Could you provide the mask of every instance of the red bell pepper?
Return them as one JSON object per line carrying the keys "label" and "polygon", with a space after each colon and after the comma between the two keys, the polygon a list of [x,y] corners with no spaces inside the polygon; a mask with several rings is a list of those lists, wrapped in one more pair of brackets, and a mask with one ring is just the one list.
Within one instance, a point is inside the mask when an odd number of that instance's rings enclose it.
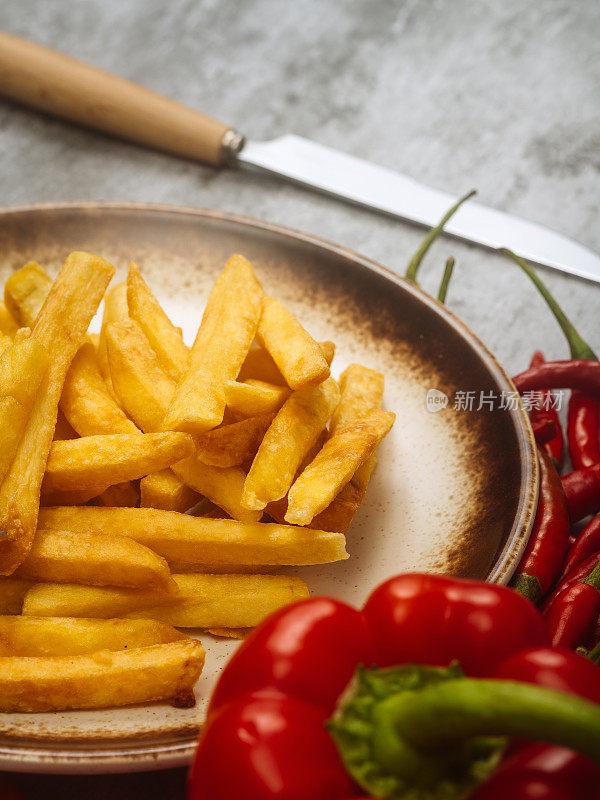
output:
{"label": "red bell pepper", "polygon": [[471,800],[591,800],[593,788],[600,786],[600,770],[592,761],[568,749],[559,747],[549,747],[542,744],[534,744],[518,751],[505,761],[500,766],[485,782]]}
{"label": "red bell pepper", "polygon": [[[489,679],[503,662],[532,643],[545,648],[549,642],[543,619],[527,600],[506,587],[425,575],[404,575],[384,583],[369,597],[362,614],[339,602],[318,598],[298,603],[269,618],[248,637],[226,667],[212,700],[190,779],[189,800],[336,800],[358,800],[359,791],[348,774],[372,795],[392,797],[411,790],[411,798],[430,797],[443,785],[446,798],[459,797],[476,788],[498,761],[507,735],[570,746],[600,760],[600,709],[593,703],[558,691],[511,680]],[[355,668],[355,678],[339,703],[338,698]],[[337,710],[325,728],[324,721],[338,700]],[[456,660],[475,678],[465,677]],[[376,668],[359,667],[375,662]],[[591,662],[585,667],[598,671]]]}

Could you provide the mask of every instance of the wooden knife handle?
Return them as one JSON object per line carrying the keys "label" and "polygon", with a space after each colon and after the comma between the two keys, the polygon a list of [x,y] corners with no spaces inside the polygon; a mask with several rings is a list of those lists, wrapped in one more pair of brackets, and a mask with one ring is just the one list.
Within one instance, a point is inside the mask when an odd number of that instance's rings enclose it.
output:
{"label": "wooden knife handle", "polygon": [[242,138],[226,125],[178,103],[131,82],[100,70],[52,50],[0,31],[0,94],[20,103],[94,129],[161,150],[170,152],[216,166],[226,162],[241,146]]}

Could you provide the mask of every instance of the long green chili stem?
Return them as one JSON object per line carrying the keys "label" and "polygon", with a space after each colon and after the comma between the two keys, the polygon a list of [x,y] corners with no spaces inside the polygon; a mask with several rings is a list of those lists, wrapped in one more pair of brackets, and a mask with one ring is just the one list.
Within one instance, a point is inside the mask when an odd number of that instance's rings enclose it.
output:
{"label": "long green chili stem", "polygon": [[373,755],[383,768],[396,775],[398,769],[405,770],[414,753],[417,762],[428,759],[435,749],[443,749],[475,737],[504,736],[523,738],[566,746],[583,754],[600,764],[600,706],[578,697],[532,685],[509,681],[458,679],[432,685],[414,692],[404,692],[390,696],[376,707],[373,718],[374,726]]}
{"label": "long green chili stem", "polygon": [[587,577],[583,578],[581,582],[586,583],[590,585],[600,591],[600,560],[594,568]]}
{"label": "long green chili stem", "polygon": [[589,345],[585,342],[537,273],[533,269],[526,261],[507,248],[502,248],[501,252],[510,258],[525,272],[534,284],[546,302],[558,322],[566,337],[570,348],[571,358],[576,359],[588,359],[599,360]]}
{"label": "long green chili stem", "polygon": [[472,190],[457,201],[444,215],[438,224],[430,230],[411,259],[406,270],[405,277],[416,284],[418,270],[423,259],[430,247],[435,240],[442,232],[445,225],[460,207],[466,201],[476,194],[476,190]]}
{"label": "long green chili stem", "polygon": [[453,257],[449,257],[446,262],[438,294],[438,301],[445,304],[448,287],[453,273],[455,264],[455,260]]}

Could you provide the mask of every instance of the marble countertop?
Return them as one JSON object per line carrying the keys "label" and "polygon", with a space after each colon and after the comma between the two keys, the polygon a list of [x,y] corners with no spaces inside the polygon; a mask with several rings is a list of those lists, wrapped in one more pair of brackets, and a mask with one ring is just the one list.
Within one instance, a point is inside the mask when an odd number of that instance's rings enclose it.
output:
{"label": "marble countertop", "polygon": [[[457,195],[475,186],[482,202],[545,224],[600,252],[599,200],[600,140],[600,6],[593,0],[504,0],[456,0],[452,3],[378,0],[244,0],[172,0],[168,4],[155,0],[9,0],[0,5],[0,28],[58,49],[140,83],[231,124],[251,138],[264,139],[293,132],[397,170]],[[0,101],[0,166],[3,204],[87,200],[128,200],[189,204],[246,214],[307,231],[356,250],[402,272],[423,231],[262,176],[208,168],[103,137]],[[450,308],[467,322],[512,374],[524,368],[534,348],[542,348],[550,358],[567,357],[567,348],[559,330],[528,280],[510,263],[474,247],[443,238],[432,249],[422,270],[423,287],[436,291],[446,256],[453,254],[458,262],[447,301]],[[133,776],[124,781],[94,779],[83,789],[81,779],[23,779],[29,794],[43,784],[47,796],[98,798],[95,789],[119,797],[181,796],[181,771],[170,782]],[[600,350],[600,286],[543,269],[543,276],[592,346]]]}

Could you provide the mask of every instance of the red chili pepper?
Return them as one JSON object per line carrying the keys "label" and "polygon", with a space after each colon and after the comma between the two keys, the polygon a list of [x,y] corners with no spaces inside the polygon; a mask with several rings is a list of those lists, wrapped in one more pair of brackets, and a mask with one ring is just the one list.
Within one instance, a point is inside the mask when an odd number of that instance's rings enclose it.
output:
{"label": "red chili pepper", "polygon": [[549,590],[560,572],[567,549],[570,530],[567,509],[561,481],[550,457],[542,451],[537,451],[540,469],[540,489],[535,521],[526,549],[515,574],[510,583],[511,587],[536,604]]}
{"label": "red chili pepper", "polygon": [[561,646],[573,649],[586,643],[593,630],[600,611],[600,563],[587,576],[580,581],[576,581],[557,594],[554,601],[548,611],[546,618],[551,635],[553,646]]}
{"label": "red chili pepper", "polygon": [[600,398],[600,362],[581,359],[550,361],[525,371],[516,376],[512,379],[517,389],[521,394],[525,392],[552,389],[569,389],[578,390],[596,397]]}
{"label": "red chili pepper", "polygon": [[600,463],[588,468],[574,471],[562,477],[562,484],[566,499],[571,522],[576,522],[600,510]]}
{"label": "red chili pepper", "polygon": [[[190,781],[188,800],[332,800],[359,799],[348,773],[373,796],[394,796],[410,792],[412,800],[434,796],[443,785],[445,798],[461,797],[473,790],[496,763],[503,741],[494,737],[506,735],[545,740],[575,748],[600,760],[600,708],[586,700],[522,682],[465,677],[458,667],[419,666],[421,659],[444,665],[458,657],[472,674],[490,675],[500,664],[532,640],[546,646],[548,638],[543,619],[525,599],[505,587],[426,575],[406,575],[390,580],[375,590],[365,605],[364,616],[341,603],[318,598],[291,606],[264,622],[244,643],[226,666],[203,731]],[[322,724],[350,671],[372,655],[370,637],[365,632],[364,621],[373,638],[376,663],[402,664],[386,668],[359,669],[328,727],[330,735]],[[355,634],[363,643],[347,642]]]}
{"label": "red chili pepper", "polygon": [[[557,411],[551,402],[552,398],[551,392],[537,392],[529,413],[536,442],[554,461],[558,470],[562,464],[564,445],[562,431]],[[541,351],[535,351],[530,364],[531,368],[546,362]],[[542,431],[535,427],[545,425],[546,434],[542,437]],[[554,434],[549,433],[548,425],[553,425],[555,430]],[[545,440],[545,436],[550,437]]]}
{"label": "red chili pepper", "polygon": [[584,579],[594,568],[600,561],[600,551],[591,555],[583,561],[563,578],[559,582],[542,606],[541,610],[544,615],[548,614],[551,607],[560,593],[567,588],[576,582]]}
{"label": "red chili pepper", "polygon": [[597,515],[590,521],[577,537],[574,538],[567,552],[567,556],[564,563],[561,577],[561,581],[573,570],[581,563],[592,555],[600,551],[600,515]]}
{"label": "red chili pepper", "polygon": [[503,762],[478,790],[471,800],[590,800],[594,796],[589,792],[600,785],[600,770],[592,761],[568,749],[559,747],[548,747],[542,744],[534,744],[518,751]]}
{"label": "red chili pepper", "polygon": [[[595,397],[577,392],[572,392],[569,404],[567,432],[571,459],[575,469],[587,467],[600,462],[600,404]],[[504,250],[523,270],[533,282],[554,315],[567,339],[572,359],[587,359],[597,362],[598,358],[589,345],[585,342],[541,279],[526,261],[508,250]],[[532,363],[532,367],[538,366]]]}
{"label": "red chili pepper", "polygon": [[532,429],[538,446],[542,447],[556,438],[558,429],[556,424],[553,420],[547,419],[541,420],[532,420]]}
{"label": "red chili pepper", "polygon": [[567,433],[569,445],[569,452],[573,466],[576,470],[586,468],[600,463],[600,401],[595,397],[573,390],[569,401],[567,421]]}

